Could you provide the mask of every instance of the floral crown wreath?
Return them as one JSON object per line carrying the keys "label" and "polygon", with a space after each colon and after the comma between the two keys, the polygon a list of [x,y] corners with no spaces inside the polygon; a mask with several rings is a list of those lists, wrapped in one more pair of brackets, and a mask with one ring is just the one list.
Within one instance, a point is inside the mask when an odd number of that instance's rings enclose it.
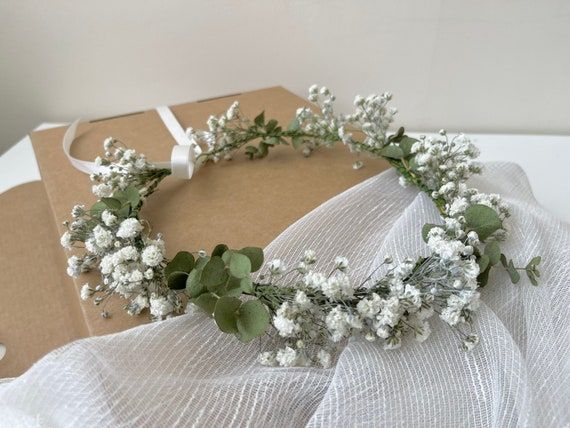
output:
{"label": "floral crown wreath", "polygon": [[[442,218],[442,224],[425,224],[420,232],[430,251],[430,256],[395,261],[389,256],[362,283],[353,282],[348,273],[349,261],[343,257],[336,257],[327,273],[315,271],[316,254],[308,248],[297,265],[287,267],[278,258],[265,264],[263,249],[251,247],[234,250],[221,243],[209,254],[202,250],[195,253],[181,251],[170,260],[165,257],[165,244],[162,235],[151,236],[147,221],[140,217],[142,205],[172,169],[148,163],[144,155],[126,148],[117,140],[109,138],[104,141],[105,155],[95,160],[102,170],[91,175],[94,193],[100,199],[88,209],[78,204],[72,210],[73,221],[64,223],[67,229],[60,241],[66,249],[81,248],[83,252],[68,259],[68,274],[74,277],[94,269],[100,270],[101,284],[84,284],[81,290],[82,299],[92,298],[98,306],[117,293],[126,299],[125,310],[133,316],[149,307],[151,318],[158,320],[182,312],[190,305],[200,308],[213,318],[220,330],[247,342],[268,333],[271,324],[279,335],[274,349],[261,353],[260,362],[267,365],[318,365],[329,368],[335,351],[346,338],[359,334],[369,341],[380,341],[387,350],[399,347],[404,336],[413,335],[420,343],[430,336],[430,319],[436,314],[459,334],[464,350],[472,349],[480,340],[469,328],[481,297],[478,289],[486,285],[492,268],[502,266],[516,285],[520,279],[520,271],[525,271],[531,283],[537,285],[539,257],[534,257],[524,268],[518,267],[501,252],[500,244],[506,237],[505,223],[510,211],[498,194],[485,194],[465,184],[471,174],[480,173],[482,167],[474,161],[480,152],[463,133],[451,138],[442,129],[437,137],[415,139],[405,135],[403,127],[393,134],[388,131],[397,109],[387,106],[392,97],[389,93],[355,98],[354,113],[340,116],[333,111],[334,96],[327,88],[314,85],[309,90],[309,100],[318,105],[318,113],[308,108],[300,108],[289,126],[284,128],[275,120],[266,120],[263,112],[252,121],[243,116],[236,101],[220,117],[210,116],[207,131],[188,129],[187,135],[208,148],[196,157],[194,167],[226,159],[243,146],[249,159],[263,158],[275,145],[290,144],[306,156],[321,146],[330,146],[340,141],[352,151],[386,159],[399,173],[401,186],[414,185],[432,199]],[[363,162],[357,161],[353,166],[359,169]],[[356,140],[354,133],[364,136]]]}

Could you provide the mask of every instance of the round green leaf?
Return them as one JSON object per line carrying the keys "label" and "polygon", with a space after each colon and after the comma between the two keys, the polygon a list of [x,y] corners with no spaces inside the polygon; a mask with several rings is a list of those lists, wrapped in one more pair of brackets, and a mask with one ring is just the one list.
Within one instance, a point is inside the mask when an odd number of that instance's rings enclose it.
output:
{"label": "round green leaf", "polygon": [[485,254],[483,254],[479,259],[478,261],[480,272],[484,272],[486,270],[490,263],[490,257]]}
{"label": "round green leaf", "polygon": [[398,146],[393,144],[389,144],[381,149],[379,153],[380,153],[381,156],[393,159],[400,159],[405,156],[404,155],[404,151]]}
{"label": "round green leaf", "polygon": [[255,272],[259,270],[263,265],[264,257],[263,251],[261,248],[253,247],[246,247],[239,250],[239,253],[244,255],[248,257],[250,261],[251,265],[251,272]]}
{"label": "round green leaf", "polygon": [[109,209],[114,210],[119,210],[122,206],[122,204],[120,200],[116,198],[108,197],[104,197],[100,199]]}
{"label": "round green leaf", "polygon": [[253,292],[253,283],[250,277],[248,276],[249,277],[242,278],[240,282],[240,287],[243,292],[249,293]]}
{"label": "round green leaf", "polygon": [[228,250],[228,246],[224,244],[218,244],[214,249],[212,252],[212,257],[216,256],[221,257],[222,257],[224,253]]}
{"label": "round green leaf", "polygon": [[513,284],[517,284],[520,280],[520,275],[516,268],[515,267],[512,260],[510,260],[506,268],[511,280]]}
{"label": "round green leaf", "polygon": [[202,269],[193,269],[188,276],[186,282],[186,290],[187,294],[191,297],[197,297],[206,291],[204,285],[200,282],[201,280]]}
{"label": "round green leaf", "polygon": [[107,209],[107,205],[104,203],[100,201],[98,201],[91,206],[90,210],[90,214],[93,216],[100,216],[100,215],[103,211]]}
{"label": "round green leaf", "polygon": [[480,273],[477,279],[478,284],[482,287],[483,287],[488,283],[489,275],[491,268],[490,266],[486,266],[488,267]]}
{"label": "round green leaf", "polygon": [[484,254],[488,256],[490,265],[494,265],[498,264],[500,260],[501,252],[500,247],[497,241],[490,241],[486,246],[484,250]]}
{"label": "round green leaf", "polygon": [[207,263],[204,267],[202,273],[201,277],[201,281],[205,286],[209,287],[215,287],[227,281],[228,276],[225,270],[225,264],[222,259],[218,256],[213,256]]}
{"label": "round green leaf", "polygon": [[167,280],[168,286],[170,289],[179,290],[184,289],[186,286],[186,281],[188,276],[189,275],[185,272],[176,271],[169,274]]}
{"label": "round green leaf", "polygon": [[403,152],[406,157],[410,155],[411,153],[411,149],[412,147],[418,140],[415,139],[407,136],[403,136],[398,143]]}
{"label": "round green leaf", "polygon": [[247,342],[262,335],[267,328],[270,322],[270,317],[268,312],[264,305],[258,300],[249,300],[242,304],[238,311],[237,318],[237,327],[239,331],[239,336],[241,340]]}
{"label": "round green leaf", "polygon": [[210,293],[205,293],[194,299],[191,300],[191,301],[211,316],[214,311],[218,299],[219,298]]}
{"label": "round green leaf", "polygon": [[465,212],[465,219],[469,229],[475,231],[478,235],[480,240],[483,241],[496,231],[502,227],[502,223],[498,215],[495,210],[487,206],[479,204],[469,206]]}
{"label": "round green leaf", "polygon": [[242,303],[241,300],[234,297],[224,296],[219,298],[215,306],[214,313],[214,318],[220,330],[226,333],[238,333],[237,320],[237,312]]}
{"label": "round green leaf", "polygon": [[138,190],[134,187],[133,186],[129,186],[124,190],[124,194],[127,200],[132,207],[135,208],[139,205],[140,201],[140,194]]}
{"label": "round green leaf", "polygon": [[526,273],[529,280],[534,286],[538,286],[538,282],[533,272],[529,270],[527,270]]}
{"label": "round green leaf", "polygon": [[165,275],[168,277],[171,273],[176,271],[189,273],[193,269],[195,262],[194,258],[192,254],[186,251],[182,251],[177,253],[173,259],[168,263],[165,269]]}
{"label": "round green leaf", "polygon": [[229,249],[222,254],[222,260],[226,263],[224,264],[229,265],[229,264],[232,254],[235,252]]}
{"label": "round green leaf", "polygon": [[251,271],[251,263],[248,257],[242,254],[233,252],[231,255],[229,262],[229,267],[231,275],[237,278],[243,278],[249,275]]}
{"label": "round green leaf", "polygon": [[536,256],[529,262],[529,266],[538,266],[540,264],[541,260],[541,256]]}
{"label": "round green leaf", "polygon": [[206,256],[204,257],[199,257],[196,261],[195,265],[195,269],[203,269],[204,267],[210,259],[210,257]]}

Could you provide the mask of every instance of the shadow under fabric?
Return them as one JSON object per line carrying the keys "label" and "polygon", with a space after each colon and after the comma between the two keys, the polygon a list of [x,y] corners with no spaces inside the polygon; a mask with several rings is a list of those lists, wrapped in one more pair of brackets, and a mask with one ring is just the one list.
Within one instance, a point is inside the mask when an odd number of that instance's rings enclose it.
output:
{"label": "shadow under fabric", "polygon": [[[288,426],[560,426],[570,423],[570,413],[566,402],[570,392],[569,341],[570,227],[554,219],[536,203],[522,170],[514,164],[496,163],[486,165],[483,176],[472,179],[470,184],[484,191],[501,193],[514,214],[508,221],[511,233],[504,247],[515,260],[523,260],[530,253],[543,255],[541,286],[535,288],[524,282],[514,287],[503,272],[496,272],[482,293],[483,303],[477,315],[474,327],[482,341],[472,352],[464,353],[451,329],[432,318],[432,337],[422,345],[408,340],[396,351],[385,351],[377,344],[358,339],[350,340],[331,369],[262,367],[256,361],[260,343],[243,344],[219,331],[212,320],[199,312],[105,336],[80,340],[49,354],[19,378],[0,386],[0,425],[19,426]],[[269,257],[278,257],[290,264],[298,260],[304,249],[315,249],[321,267],[328,265],[336,255],[345,255],[351,262],[350,270],[355,280],[365,277],[388,253],[396,259],[424,254],[428,251],[420,236],[421,225],[438,219],[430,199],[412,189],[400,189],[394,171],[388,171],[368,180],[335,197],[290,226],[266,248]]]}

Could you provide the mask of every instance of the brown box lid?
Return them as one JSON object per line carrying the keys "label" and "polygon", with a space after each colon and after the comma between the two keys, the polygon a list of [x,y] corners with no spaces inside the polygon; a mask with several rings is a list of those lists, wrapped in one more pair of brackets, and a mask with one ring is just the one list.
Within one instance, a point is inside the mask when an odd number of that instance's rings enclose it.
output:
{"label": "brown box lid", "polygon": [[[241,153],[236,155],[233,160],[203,167],[188,181],[167,177],[143,209],[142,215],[152,223],[153,231],[164,233],[169,258],[181,250],[196,251],[203,248],[209,250],[222,241],[233,247],[254,246],[264,247],[289,225],[330,198],[387,168],[389,164],[379,159],[368,159],[365,168],[356,171],[351,168],[355,158],[342,144],[333,148],[318,150],[307,159],[289,146],[277,146],[265,159],[250,161]],[[62,151],[61,143],[66,127],[31,133],[31,137],[52,214],[51,218],[35,215],[34,219],[54,222],[59,234],[63,232],[62,221],[68,219],[70,209],[77,203],[92,204],[95,200],[88,176],[73,168]],[[102,141],[111,135],[128,146],[146,154],[151,161],[169,160],[171,148],[175,142],[154,110],[94,121],[80,125],[72,154],[78,159],[91,160],[102,153]],[[284,124],[289,124],[298,107],[311,105],[306,101],[279,86],[235,95],[174,106],[172,111],[182,126],[203,129],[209,115],[223,113],[235,99],[240,101],[242,111],[252,118],[264,109],[267,118],[273,118]],[[113,313],[110,319],[100,318],[101,308],[79,301],[78,290],[84,282],[97,283],[99,276],[93,273],[73,281],[77,300],[74,304],[80,307],[86,330],[76,332],[77,336],[103,334],[122,330],[148,321],[146,314],[132,318],[122,310],[123,301],[116,296],[106,309]],[[59,281],[66,269],[64,257],[60,257],[58,275],[49,281]],[[61,287],[67,287],[66,281],[61,280]],[[50,248],[56,248],[50,243],[45,243]],[[52,300],[60,298],[54,293]],[[65,252],[62,248],[53,251]]]}

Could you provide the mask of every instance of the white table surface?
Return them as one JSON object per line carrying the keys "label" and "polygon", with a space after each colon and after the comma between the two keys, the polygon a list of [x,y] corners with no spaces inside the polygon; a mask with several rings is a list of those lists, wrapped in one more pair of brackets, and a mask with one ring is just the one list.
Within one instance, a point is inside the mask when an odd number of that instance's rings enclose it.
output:
{"label": "white table surface", "polygon": [[[560,219],[570,222],[570,169],[565,165],[565,161],[570,158],[570,136],[558,136],[487,134],[470,134],[481,151],[481,161],[509,161],[518,163],[526,172],[537,200],[548,210]],[[41,179],[33,149],[29,137],[25,137],[0,157],[0,193],[20,184]],[[62,124],[42,124],[36,129],[44,129],[57,126]]]}

